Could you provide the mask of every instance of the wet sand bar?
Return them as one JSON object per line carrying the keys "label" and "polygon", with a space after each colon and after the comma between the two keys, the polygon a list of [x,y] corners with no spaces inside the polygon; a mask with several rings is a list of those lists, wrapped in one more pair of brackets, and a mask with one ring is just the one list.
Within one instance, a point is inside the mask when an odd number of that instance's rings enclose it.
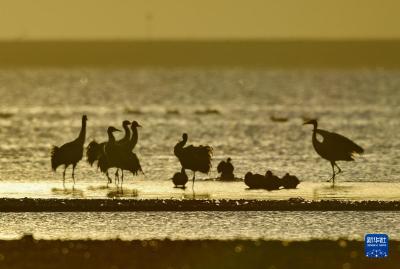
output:
{"label": "wet sand bar", "polygon": [[123,268],[353,268],[398,268],[398,263],[400,256],[398,241],[390,241],[389,257],[384,259],[372,259],[364,257],[364,243],[359,241],[336,240],[338,241],[321,240],[288,242],[284,241],[264,241],[236,240],[228,241],[208,240],[182,241],[160,240],[135,240],[131,241],[113,240],[100,241],[84,240],[67,241],[51,240],[35,240],[29,235],[20,240],[0,241],[0,268]]}
{"label": "wet sand bar", "polygon": [[348,211],[352,210],[377,211],[396,211],[400,210],[400,201],[346,201],[330,200],[310,201],[298,198],[294,198],[286,200],[208,200],[186,199],[182,200],[172,199],[72,199],[42,199],[24,198],[20,199],[10,198],[2,198],[0,201],[0,212],[75,212],[83,211],[88,212],[129,211]]}

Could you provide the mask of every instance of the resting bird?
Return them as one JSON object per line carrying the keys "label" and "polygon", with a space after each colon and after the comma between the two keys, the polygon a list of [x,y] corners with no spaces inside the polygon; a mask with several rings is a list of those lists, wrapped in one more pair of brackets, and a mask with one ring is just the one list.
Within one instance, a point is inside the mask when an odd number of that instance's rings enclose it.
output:
{"label": "resting bird", "polygon": [[182,167],[182,172],[186,169],[193,171],[193,183],[192,188],[194,189],[195,174],[197,171],[208,174],[210,170],[212,165],[211,166],[212,148],[209,146],[195,146],[191,145],[184,147],[188,139],[188,136],[185,132],[182,136],[182,141],[178,142],[175,146],[174,151],[175,156],[179,159]]}
{"label": "resting bird", "polygon": [[185,185],[188,181],[188,178],[183,168],[182,169],[181,171],[174,174],[172,178],[172,180],[176,188],[180,188],[184,189],[186,188]]}
{"label": "resting bird", "polygon": [[[340,167],[335,163],[338,161],[354,161],[353,156],[355,153],[362,154],[364,151],[364,149],[349,139],[339,134],[327,131],[317,128],[319,123],[315,120],[311,120],[304,123],[305,124],[312,124],[313,126],[312,143],[315,150],[321,157],[331,162],[332,169],[332,173],[333,173],[331,178],[333,186],[335,182],[335,176],[341,172]],[[317,134],[323,137],[323,142],[318,141]],[[339,169],[337,173],[335,170],[335,166]]]}
{"label": "resting bird", "polygon": [[65,144],[60,147],[54,146],[51,152],[51,162],[52,170],[55,172],[58,166],[64,165],[63,178],[63,184],[65,187],[65,173],[68,166],[72,164],[72,178],[75,185],[74,171],[76,166],[78,162],[82,159],[86,134],[86,128],[87,116],[83,114],[82,119],[82,124],[80,132],[78,138],[71,142]]}
{"label": "resting bird", "polygon": [[231,162],[231,158],[229,158],[225,161],[221,161],[218,165],[217,168],[217,172],[220,173],[221,173],[221,175],[220,179],[223,180],[234,180],[234,173],[233,175],[234,168]]}

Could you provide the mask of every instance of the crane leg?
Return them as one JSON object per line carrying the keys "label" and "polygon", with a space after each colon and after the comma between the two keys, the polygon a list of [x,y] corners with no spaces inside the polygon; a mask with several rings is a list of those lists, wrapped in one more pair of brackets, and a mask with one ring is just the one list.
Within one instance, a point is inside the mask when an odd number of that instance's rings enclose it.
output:
{"label": "crane leg", "polygon": [[106,174],[107,179],[108,179],[107,186],[108,188],[108,184],[113,182],[112,181],[112,180],[109,175],[108,170],[107,170],[105,174]]}
{"label": "crane leg", "polygon": [[333,164],[340,170],[335,174],[337,175],[341,173],[342,171],[340,167],[335,163]]}
{"label": "crane leg", "polygon": [[332,181],[332,185],[333,187],[335,183],[335,179],[336,173],[334,168],[336,164],[334,163],[336,162],[331,162],[332,170],[333,174],[332,175],[332,179],[331,177]]}
{"label": "crane leg", "polygon": [[124,173],[122,168],[121,171],[122,173],[121,178],[121,190],[122,188],[122,187],[124,179]]}
{"label": "crane leg", "polygon": [[74,188],[75,182],[74,172],[76,165],[76,164],[73,164],[72,174],[73,182],[73,186]]}
{"label": "crane leg", "polygon": [[119,170],[118,167],[115,173],[115,182],[117,185],[118,187],[119,183]]}
{"label": "crane leg", "polygon": [[64,166],[63,177],[63,186],[65,190],[65,175],[67,167],[68,166]]}
{"label": "crane leg", "polygon": [[195,172],[193,172],[193,177],[192,181],[193,183],[192,184],[193,198],[195,198],[194,186],[195,180]]}

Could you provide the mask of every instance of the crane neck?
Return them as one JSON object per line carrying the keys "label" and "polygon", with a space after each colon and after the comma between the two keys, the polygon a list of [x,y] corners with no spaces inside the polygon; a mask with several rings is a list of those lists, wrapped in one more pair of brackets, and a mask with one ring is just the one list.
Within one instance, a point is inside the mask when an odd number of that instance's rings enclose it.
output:
{"label": "crane neck", "polygon": [[125,132],[124,138],[123,136],[122,140],[125,141],[129,141],[130,137],[130,131],[129,126],[125,125],[123,125],[123,128]]}
{"label": "crane neck", "polygon": [[107,134],[108,132],[108,142],[111,143],[115,143],[115,138],[112,131],[108,131]]}
{"label": "crane neck", "polygon": [[174,153],[177,157],[178,156],[185,145],[187,141],[187,139],[182,139],[184,140],[180,141],[175,145],[174,149]]}
{"label": "crane neck", "polygon": [[133,127],[131,128],[132,134],[132,136],[130,141],[131,149],[133,149],[136,145],[138,141],[138,132],[137,127]]}
{"label": "crane neck", "polygon": [[86,134],[86,120],[82,119],[82,124],[81,129],[79,134],[78,139],[82,144],[85,142]]}
{"label": "crane neck", "polygon": [[315,124],[314,127],[312,137],[312,142],[315,149],[316,147],[316,145],[321,143],[322,142],[318,141],[316,134],[317,136],[317,127]]}
{"label": "crane neck", "polygon": [[313,130],[315,133],[318,127],[318,124],[316,120],[313,124]]}

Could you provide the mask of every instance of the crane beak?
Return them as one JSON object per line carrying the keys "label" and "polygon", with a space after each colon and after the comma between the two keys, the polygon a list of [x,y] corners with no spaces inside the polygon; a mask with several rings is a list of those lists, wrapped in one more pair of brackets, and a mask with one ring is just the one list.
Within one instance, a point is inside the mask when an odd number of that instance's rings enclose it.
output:
{"label": "crane beak", "polygon": [[138,127],[142,127],[139,123],[138,126]]}
{"label": "crane beak", "polygon": [[122,131],[118,129],[117,129],[114,130],[120,132]]}

